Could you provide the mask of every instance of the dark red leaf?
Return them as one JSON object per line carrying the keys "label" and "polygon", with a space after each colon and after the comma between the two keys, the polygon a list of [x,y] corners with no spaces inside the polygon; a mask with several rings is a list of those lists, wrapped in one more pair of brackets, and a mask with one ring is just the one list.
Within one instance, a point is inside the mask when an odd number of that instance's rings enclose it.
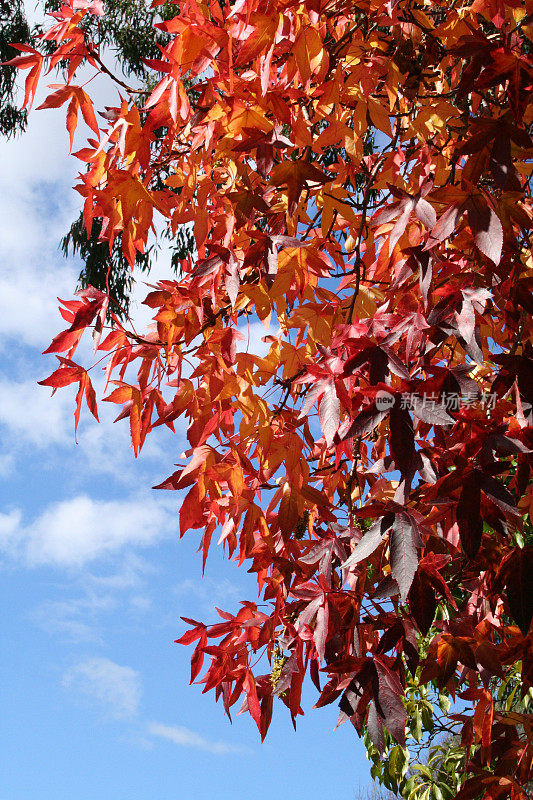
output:
{"label": "dark red leaf", "polygon": [[467,556],[473,560],[476,556],[480,546],[483,529],[483,522],[480,511],[481,501],[480,483],[476,472],[471,472],[465,477],[459,501],[456,508],[456,516],[462,547]]}
{"label": "dark red leaf", "polygon": [[448,413],[444,404],[432,401],[411,394],[409,406],[413,412],[419,419],[428,424],[441,426],[454,424],[454,419]]}
{"label": "dark red leaf", "polygon": [[373,403],[358,414],[347,431],[342,438],[344,440],[359,436],[364,436],[374,430],[377,426],[388,414],[388,409],[378,409],[374,403]]}
{"label": "dark red leaf", "polygon": [[377,674],[378,691],[375,699],[378,715],[382,717],[385,726],[394,738],[403,746],[405,745],[405,728],[407,717],[407,713],[402,701],[403,689],[397,674],[379,657],[374,657],[374,664]]}
{"label": "dark red leaf", "polygon": [[368,711],[367,728],[370,739],[380,754],[384,753],[385,747],[383,724],[382,717],[378,714],[375,701],[372,700],[369,704]]}
{"label": "dark red leaf", "polygon": [[394,523],[389,532],[390,544],[390,561],[393,578],[399,586],[401,600],[405,603],[418,566],[417,546],[420,544],[418,532],[413,529],[412,523],[408,516],[402,513],[395,515]]}
{"label": "dark red leaf", "polygon": [[409,473],[415,453],[415,444],[412,419],[407,409],[402,409],[397,401],[390,411],[390,430],[389,443],[391,454],[397,467],[401,472],[403,477]]}
{"label": "dark red leaf", "polygon": [[481,252],[497,265],[500,261],[503,243],[503,232],[502,225],[497,215],[485,199],[480,194],[470,197],[467,207],[469,224],[473,231],[475,243]]}
{"label": "dark red leaf", "polygon": [[512,616],[518,625],[523,635],[526,636],[529,630],[533,616],[533,546],[529,545],[522,549],[517,548],[509,563],[508,577],[506,585],[507,598]]}
{"label": "dark red leaf", "polygon": [[426,636],[434,620],[437,607],[437,602],[434,590],[428,578],[424,572],[419,570],[414,577],[409,593],[408,600],[409,608],[416,622],[421,633]]}

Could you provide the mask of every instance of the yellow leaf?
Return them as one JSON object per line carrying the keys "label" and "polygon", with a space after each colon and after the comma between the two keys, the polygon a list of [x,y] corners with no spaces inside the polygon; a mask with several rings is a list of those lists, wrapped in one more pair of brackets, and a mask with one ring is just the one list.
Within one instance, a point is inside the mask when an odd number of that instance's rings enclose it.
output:
{"label": "yellow leaf", "polygon": [[382,105],[372,98],[367,97],[368,109],[373,125],[384,133],[389,137],[391,137],[391,126],[389,117]]}
{"label": "yellow leaf", "polygon": [[296,39],[294,47],[294,52],[301,80],[304,85],[308,82],[312,74],[320,65],[324,52],[322,46],[322,42],[317,30],[313,27],[304,23]]}

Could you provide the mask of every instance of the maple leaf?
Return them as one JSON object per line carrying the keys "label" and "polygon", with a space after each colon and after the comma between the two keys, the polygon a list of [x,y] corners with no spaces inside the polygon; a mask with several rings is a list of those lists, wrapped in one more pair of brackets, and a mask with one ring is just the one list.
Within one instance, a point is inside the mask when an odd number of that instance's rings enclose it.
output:
{"label": "maple leaf", "polygon": [[68,100],[70,100],[67,113],[67,119],[66,123],[70,138],[70,148],[72,149],[74,133],[77,126],[78,111],[81,110],[83,118],[86,123],[97,136],[99,136],[99,127],[94,113],[92,101],[83,89],[80,87],[69,85],[65,86],[61,85],[50,85],[49,87],[57,90],[50,94],[37,109],[57,108],[63,105]]}
{"label": "maple leaf", "polygon": [[486,151],[490,159],[489,164],[492,175],[501,187],[510,190],[520,184],[512,156],[512,144],[527,149],[533,146],[532,142],[527,132],[519,127],[509,119],[509,115],[505,115],[496,119],[489,117],[479,117],[473,120],[470,137],[457,148],[456,155],[472,154]]}
{"label": "maple leaf", "polygon": [[463,481],[463,486],[456,512],[458,526],[462,545],[465,552],[471,559],[474,559],[480,547],[483,528],[483,522],[480,511],[481,505],[481,496],[479,479],[476,473],[472,471]]}
{"label": "maple leaf", "polygon": [[472,230],[475,244],[484,255],[497,265],[500,261],[503,243],[503,230],[501,222],[498,216],[484,194],[480,192],[473,191],[469,194],[465,194],[445,210],[431,231],[426,247],[428,250],[451,236],[458,226],[459,221],[464,213],[468,213],[468,222]]}
{"label": "maple leaf", "polygon": [[402,235],[412,214],[423,223],[428,230],[434,228],[436,221],[436,212],[428,201],[423,198],[431,191],[432,183],[426,183],[416,195],[412,196],[400,188],[389,184],[388,188],[397,199],[393,204],[377,213],[373,220],[374,224],[381,226],[395,219],[397,219],[389,235],[389,253],[391,254]]}
{"label": "maple leaf", "polygon": [[395,514],[389,513],[381,519],[374,522],[365,533],[361,540],[355,547],[348,559],[341,565],[345,569],[359,563],[367,558],[374,553],[377,548],[384,542],[388,532],[395,522]]}
{"label": "maple leaf", "polygon": [[294,214],[301,194],[305,188],[315,188],[326,183],[330,180],[326,174],[313,164],[305,161],[298,161],[294,162],[284,161],[273,168],[270,180],[272,184],[278,187],[283,186],[287,186],[287,206],[289,215]]}
{"label": "maple leaf", "polygon": [[300,557],[299,561],[305,564],[318,564],[319,574],[323,575],[327,583],[331,585],[331,579],[333,567],[333,563],[336,558],[340,562],[345,561],[345,549],[336,537],[332,537],[324,540],[315,545],[305,556]]}
{"label": "maple leaf", "polygon": [[531,583],[531,579],[533,564],[533,546],[529,545],[523,548],[517,548],[511,552],[500,569],[499,578],[505,582],[507,599],[512,616],[517,623],[524,637],[527,636],[533,616],[533,593]]}
{"label": "maple leaf", "polygon": [[490,55],[490,62],[483,70],[475,83],[477,89],[482,90],[508,81],[509,85],[508,89],[511,108],[517,121],[521,121],[527,105],[525,94],[533,88],[533,67],[529,58],[519,57],[510,49],[502,47],[492,51]]}
{"label": "maple leaf", "polygon": [[79,423],[82,402],[84,395],[88,407],[97,421],[98,419],[96,397],[94,389],[86,370],[67,359],[58,356],[61,366],[56,370],[47,378],[38,382],[40,385],[53,387],[54,392],[58,389],[74,383],[79,383],[79,388],[76,397],[76,406],[74,415],[75,421],[75,434]]}
{"label": "maple leaf", "polygon": [[415,444],[413,426],[413,422],[408,410],[401,408],[400,403],[396,402],[391,408],[390,417],[390,431],[389,442],[391,454],[397,467],[404,477],[410,474],[415,454]]}
{"label": "maple leaf", "polygon": [[409,515],[400,513],[395,515],[394,522],[389,532],[390,546],[390,559],[392,574],[400,590],[400,596],[403,602],[406,602],[418,565],[417,548],[422,547],[423,543],[416,522]]}
{"label": "maple leaf", "polygon": [[343,437],[345,439],[349,439],[354,437],[366,435],[375,429],[380,422],[385,419],[388,413],[388,409],[384,408],[378,408],[374,402],[360,412],[353,421]]}
{"label": "maple leaf", "polygon": [[[264,739],[271,721],[275,695],[297,724],[307,673],[320,693],[318,707],[340,699],[339,724],[347,719],[382,752],[384,776],[405,743],[406,711],[402,697],[411,672],[421,694],[438,687],[469,706],[447,714],[461,729],[457,746],[469,770],[458,797],[518,797],[533,779],[531,726],[523,713],[496,710],[492,697],[520,661],[522,689],[532,682],[530,556],[525,514],[531,507],[533,375],[530,231],[533,221],[529,182],[531,99],[530,22],[517,0],[476,0],[471,8],[393,3],[361,10],[347,2],[260,8],[250,0],[239,0],[230,7],[183,0],[174,17],[161,22],[160,57],[144,61],[151,86],[147,102],[102,64],[85,14],[102,14],[99,1],[83,0],[56,10],[41,51],[22,47],[14,65],[28,70],[25,103],[33,99],[41,66],[65,65],[68,78],[43,103],[47,109],[65,105],[71,145],[80,110],[91,132],[87,145],[75,155],[85,164],[77,185],[88,233],[94,218],[111,248],[118,237],[130,266],[161,234],[160,214],[173,242],[179,231],[191,230],[195,252],[179,253],[177,274],[152,286],[145,302],[154,319],[144,334],[109,314],[109,293],[88,289],[60,306],[66,326],[46,351],[68,354],[44,385],[77,385],[75,426],[83,397],[96,417],[96,398],[86,368],[70,360],[84,333],[90,329],[111,391],[105,399],[120,406],[117,421],[126,420],[135,456],[154,429],[184,432],[189,448],[160,488],[179,491],[179,532],[198,531],[203,564],[215,543],[257,578],[260,605],[245,599],[236,614],[218,611],[221,621],[208,627],[194,620],[179,642],[194,646],[190,678],[221,699],[227,715],[240,699]],[[102,111],[108,128],[99,134],[88,83],[75,87],[74,74],[83,65],[120,86],[124,99]],[[259,349],[237,345],[260,322],[268,328]],[[272,674],[256,674],[268,660]],[[100,343],[107,318],[112,330]],[[389,748],[386,730],[399,744]]]}
{"label": "maple leaf", "polygon": [[253,19],[253,31],[240,46],[236,59],[236,64],[246,64],[266,50],[272,45],[280,20],[279,16],[275,14],[271,15],[256,13]]}
{"label": "maple leaf", "polygon": [[422,634],[427,634],[434,620],[438,605],[436,595],[429,579],[423,570],[419,570],[414,576],[409,592],[408,601],[411,612]]}
{"label": "maple leaf", "polygon": [[405,745],[405,726],[408,715],[402,702],[403,688],[397,675],[380,657],[374,657],[374,664],[377,675],[377,692],[374,696],[378,716],[382,718],[386,728],[401,745]]}
{"label": "maple leaf", "polygon": [[5,66],[12,66],[21,69],[30,69],[25,81],[25,93],[23,107],[31,108],[34,101],[43,64],[43,57],[41,53],[29,45],[16,43],[9,46],[29,55],[17,56],[10,60],[2,63]]}
{"label": "maple leaf", "polygon": [[302,83],[306,84],[318,65],[319,67],[326,56],[323,49],[322,40],[318,32],[313,27],[303,26],[300,30],[294,45],[294,54]]}

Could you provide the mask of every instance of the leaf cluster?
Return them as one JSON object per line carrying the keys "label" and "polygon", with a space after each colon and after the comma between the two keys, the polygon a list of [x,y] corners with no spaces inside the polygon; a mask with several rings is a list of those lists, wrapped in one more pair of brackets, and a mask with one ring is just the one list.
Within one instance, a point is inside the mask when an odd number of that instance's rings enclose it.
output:
{"label": "leaf cluster", "polygon": [[[143,334],[111,308],[109,291],[88,286],[60,309],[66,325],[47,349],[60,360],[44,386],[78,385],[75,426],[84,402],[95,417],[99,413],[89,371],[99,363],[105,368],[107,396],[128,426],[135,456],[148,438],[185,421],[189,448],[157,489],[180,492],[180,535],[199,535],[204,566],[214,542],[257,577],[259,602],[248,599],[210,624],[190,619],[179,643],[194,646],[190,678],[212,691],[230,716],[239,700],[265,738],[276,705],[284,705],[296,726],[306,676],[317,687],[317,707],[338,702],[339,718],[371,741],[375,776],[412,800],[440,800],[439,793],[462,800],[525,800],[533,774],[533,729],[527,707],[499,704],[494,693],[518,671],[521,702],[533,684],[533,547],[528,538],[533,496],[532,206],[530,180],[533,70],[525,41],[533,35],[526,12],[515,0],[462,0],[452,3],[371,0],[362,8],[328,0],[271,0],[267,9],[256,0],[222,6],[217,0],[184,0],[176,14],[157,26],[169,38],[151,68],[155,83],[147,99],[104,66],[95,36],[102,10],[98,0],[87,0],[79,10],[63,5],[46,34],[50,55],[27,50],[14,63],[28,72],[26,99],[34,94],[42,65],[66,63],[67,81],[50,94],[43,107],[67,106],[67,127],[72,140],[80,112],[90,131],[86,146],[74,154],[84,165],[76,188],[83,199],[83,226],[133,269],[163,224],[172,239],[185,229],[195,240],[174,275],[152,287],[144,302],[153,312],[153,325]],[[121,100],[97,121],[89,91],[74,82],[81,63],[121,87]],[[92,330],[96,362],[88,367],[74,361],[81,337]],[[247,346],[249,322],[265,323],[264,353]],[[431,736],[458,735],[446,752]]]}

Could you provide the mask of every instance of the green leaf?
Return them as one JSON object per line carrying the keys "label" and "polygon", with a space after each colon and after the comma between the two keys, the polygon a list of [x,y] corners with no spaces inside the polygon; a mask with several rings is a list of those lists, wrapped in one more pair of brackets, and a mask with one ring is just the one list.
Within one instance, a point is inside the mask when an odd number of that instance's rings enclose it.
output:
{"label": "green leaf", "polygon": [[451,701],[448,696],[444,694],[439,694],[439,706],[443,713],[446,714],[448,713],[451,707]]}
{"label": "green leaf", "polygon": [[411,733],[417,742],[420,742],[422,738],[422,715],[420,709],[417,709],[412,719],[411,725],[410,727]]}

